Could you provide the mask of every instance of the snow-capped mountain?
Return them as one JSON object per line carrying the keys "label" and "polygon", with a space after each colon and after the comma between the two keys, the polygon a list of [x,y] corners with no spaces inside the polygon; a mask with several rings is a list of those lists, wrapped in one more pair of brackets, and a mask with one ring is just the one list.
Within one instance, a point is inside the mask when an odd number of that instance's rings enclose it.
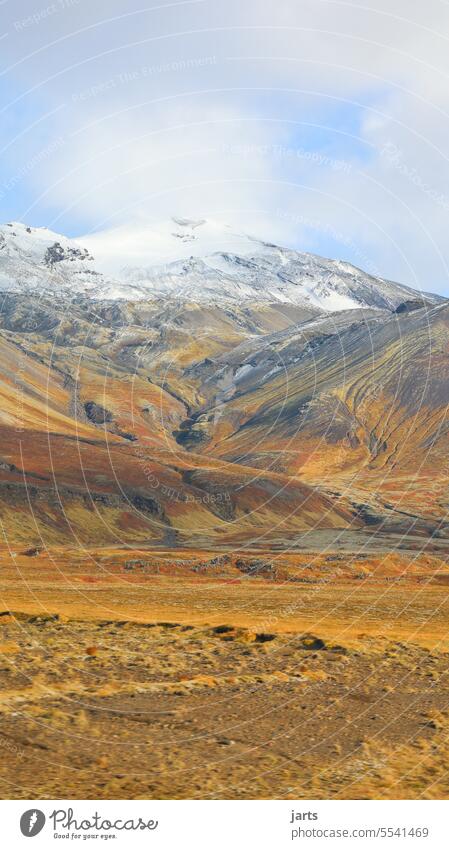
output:
{"label": "snow-capped mountain", "polygon": [[0,225],[0,289],[4,291],[25,292],[37,292],[52,291],[56,294],[90,291],[98,285],[100,276],[95,267],[94,259],[86,247],[82,247],[75,242],[45,228],[31,228],[17,222]]}
{"label": "snow-capped mountain", "polygon": [[[350,264],[284,248],[244,234],[234,233],[230,227],[210,221],[173,218],[156,228],[122,228],[73,240],[43,228],[32,228],[20,223],[11,223],[0,226],[0,290],[41,293],[50,291],[62,295],[84,294],[96,299],[137,301],[154,297],[173,297],[181,300],[219,304],[248,302],[292,304],[329,312],[366,307],[393,309],[404,301],[420,297],[416,291],[405,286],[371,276]],[[435,303],[443,300],[437,296],[426,295],[426,300]]]}

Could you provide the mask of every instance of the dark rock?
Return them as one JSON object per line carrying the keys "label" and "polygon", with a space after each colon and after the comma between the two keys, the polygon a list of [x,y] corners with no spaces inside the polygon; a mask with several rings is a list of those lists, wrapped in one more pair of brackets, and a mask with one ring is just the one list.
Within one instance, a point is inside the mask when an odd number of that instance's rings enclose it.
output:
{"label": "dark rock", "polygon": [[272,562],[261,559],[250,560],[238,559],[236,562],[236,568],[244,574],[253,575],[268,575],[273,576],[276,574],[276,570]]}
{"label": "dark rock", "polygon": [[420,309],[422,309],[426,304],[422,301],[412,299],[403,302],[398,305],[394,312],[398,314],[406,313]]}
{"label": "dark rock", "polygon": [[108,410],[92,401],[84,403],[84,408],[87,416],[89,420],[96,424],[103,424],[108,422],[112,422],[113,418],[112,413]]}
{"label": "dark rock", "polygon": [[147,513],[153,516],[158,516],[160,519],[163,515],[163,511],[159,503],[153,498],[139,494],[130,495],[130,501],[136,509],[142,512]]}

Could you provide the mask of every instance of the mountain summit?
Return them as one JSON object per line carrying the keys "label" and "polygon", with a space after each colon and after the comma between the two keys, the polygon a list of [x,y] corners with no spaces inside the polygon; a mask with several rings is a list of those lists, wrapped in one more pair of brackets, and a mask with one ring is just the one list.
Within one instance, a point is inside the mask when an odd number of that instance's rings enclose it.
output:
{"label": "mountain summit", "polygon": [[[407,286],[375,277],[346,262],[328,259],[282,247],[248,235],[236,233],[228,226],[205,220],[173,217],[156,228],[121,228],[73,240],[44,228],[33,228],[17,222],[0,226],[0,289],[8,292],[37,293],[52,292],[61,296],[82,294],[98,300],[122,300],[135,301],[167,297],[179,300],[213,304],[270,303],[289,304],[325,312],[365,308],[396,309],[402,302],[424,297]],[[444,299],[426,293],[425,301],[437,304]]]}

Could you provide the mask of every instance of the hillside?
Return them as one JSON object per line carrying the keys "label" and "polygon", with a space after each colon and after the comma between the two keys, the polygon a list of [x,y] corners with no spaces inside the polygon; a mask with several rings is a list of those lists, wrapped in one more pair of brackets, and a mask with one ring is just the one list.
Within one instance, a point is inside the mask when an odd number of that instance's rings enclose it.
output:
{"label": "hillside", "polygon": [[142,257],[170,256],[170,263],[123,272],[120,279],[108,277],[92,254],[94,243],[103,255],[110,247],[110,234],[91,238],[88,248],[47,231],[14,224],[0,227],[0,278],[3,290],[0,314],[1,390],[0,429],[0,490],[3,529],[9,541],[158,546],[291,546],[327,530],[357,540],[357,535],[413,534],[445,536],[446,497],[445,480],[449,450],[446,419],[449,338],[448,305],[438,296],[422,296],[404,287],[372,278],[347,264],[304,255],[224,230],[211,222],[174,219],[146,241],[138,233],[121,259],[131,258],[140,244]]}

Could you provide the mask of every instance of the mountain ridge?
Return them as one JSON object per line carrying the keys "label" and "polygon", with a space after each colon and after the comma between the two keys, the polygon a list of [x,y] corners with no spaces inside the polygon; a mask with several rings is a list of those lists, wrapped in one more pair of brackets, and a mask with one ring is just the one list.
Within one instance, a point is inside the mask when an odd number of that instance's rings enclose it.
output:
{"label": "mountain ridge", "polygon": [[[184,301],[227,304],[255,303],[292,305],[323,313],[331,313],[349,309],[374,308],[393,311],[405,301],[418,300],[430,304],[442,303],[445,299],[438,295],[420,292],[402,284],[375,277],[345,261],[328,259],[282,247],[244,234],[235,234],[228,228],[208,221],[173,218],[158,230],[136,230],[129,245],[119,231],[113,246],[114,231],[78,239],[70,239],[45,228],[33,228],[19,222],[0,225],[0,291],[26,293],[50,292],[64,296],[83,295],[94,300],[133,301],[169,297]],[[121,271],[113,275],[108,272],[110,254],[121,259]],[[132,263],[140,249],[141,264]]]}

